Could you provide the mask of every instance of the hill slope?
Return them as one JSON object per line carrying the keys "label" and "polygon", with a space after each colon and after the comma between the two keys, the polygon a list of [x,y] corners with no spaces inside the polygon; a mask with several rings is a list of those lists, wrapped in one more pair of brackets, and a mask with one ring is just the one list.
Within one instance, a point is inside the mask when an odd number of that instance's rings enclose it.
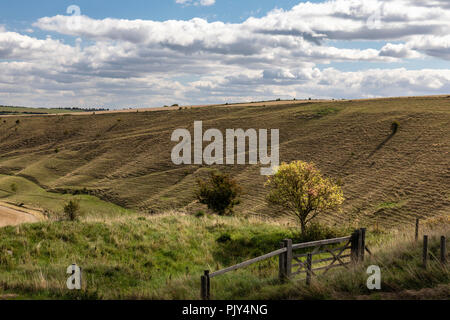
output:
{"label": "hill slope", "polygon": [[[416,97],[411,98],[316,102],[300,104],[284,104],[261,106],[221,106],[152,112],[109,113],[86,116],[67,115],[55,116],[10,117],[0,123],[0,200],[20,201],[47,209],[53,209],[44,199],[53,192],[63,193],[72,190],[90,194],[124,207],[154,212],[175,208],[192,207],[195,179],[206,174],[210,168],[206,166],[177,166],[171,163],[171,150],[175,144],[169,140],[174,129],[187,128],[192,132],[194,121],[203,120],[204,129],[217,128],[224,132],[228,128],[280,129],[280,161],[289,161],[298,159],[315,162],[324,173],[343,180],[346,200],[343,211],[324,218],[329,222],[356,221],[391,226],[406,222],[412,223],[415,216],[447,215],[450,208],[450,167],[449,163],[450,139],[450,97]],[[220,168],[233,174],[244,188],[245,193],[236,211],[243,214],[273,214],[274,210],[266,206],[264,199],[264,177],[260,176],[258,166],[236,166]],[[401,129],[391,136],[391,123],[398,120]],[[17,191],[11,191],[12,178],[18,181]],[[32,195],[39,189],[39,199]]]}

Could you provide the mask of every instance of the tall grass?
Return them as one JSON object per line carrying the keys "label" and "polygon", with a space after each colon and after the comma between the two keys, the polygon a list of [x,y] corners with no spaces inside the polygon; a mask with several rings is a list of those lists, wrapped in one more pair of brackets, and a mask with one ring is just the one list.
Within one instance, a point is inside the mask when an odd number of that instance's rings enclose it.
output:
{"label": "tall grass", "polygon": [[[0,229],[0,295],[15,294],[20,298],[81,299],[199,299],[200,275],[207,269],[213,271],[241,262],[279,248],[280,240],[291,237],[295,242],[314,240],[301,238],[297,226],[281,222],[244,217],[226,217],[207,215],[198,217],[175,212],[171,212],[161,215],[148,216],[137,213],[113,216],[107,219],[100,216],[83,217],[78,221],[49,221]],[[327,276],[314,278],[311,287],[306,287],[302,278],[296,278],[283,285],[277,281],[278,262],[276,257],[212,279],[212,298],[217,299],[323,299],[375,297],[379,294],[398,294],[406,290],[417,290],[448,285],[449,280],[448,269],[433,260],[427,270],[421,268],[421,246],[408,236],[401,237],[401,233],[387,233],[374,234],[369,231],[368,243],[374,255],[364,265],[356,267],[349,272],[342,268],[331,272]],[[83,268],[83,291],[71,292],[66,287],[66,267],[75,262]],[[378,264],[382,270],[382,293],[373,293],[366,288],[366,267],[370,264]],[[343,230],[324,236],[324,232],[334,231],[325,228],[321,231],[314,230],[311,237],[329,237],[347,232]],[[431,237],[431,252],[436,253],[437,237]],[[435,230],[433,234],[448,234],[448,230]],[[230,238],[218,241],[226,233]]]}

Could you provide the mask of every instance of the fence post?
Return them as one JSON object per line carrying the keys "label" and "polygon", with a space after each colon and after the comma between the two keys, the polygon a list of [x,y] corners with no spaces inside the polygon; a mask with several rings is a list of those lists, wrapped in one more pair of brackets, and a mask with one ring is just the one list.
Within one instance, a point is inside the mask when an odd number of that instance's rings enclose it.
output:
{"label": "fence post", "polygon": [[415,239],[416,243],[418,241],[419,231],[419,218],[416,218],[415,231]]}
{"label": "fence post", "polygon": [[[279,279],[280,281],[284,281],[286,278],[286,260],[287,252],[283,253],[282,252],[279,256]],[[283,248],[285,247],[285,243],[283,241],[279,243],[282,249]]]}
{"label": "fence post", "polygon": [[441,236],[440,249],[440,255],[441,261],[444,265],[447,261],[446,252],[446,238],[445,236]]}
{"label": "fence post", "polygon": [[307,267],[306,274],[306,284],[309,286],[311,282],[312,272],[312,254],[310,253],[307,254],[306,267]]}
{"label": "fence post", "polygon": [[285,265],[286,265],[285,269],[286,273],[286,277],[288,280],[291,276],[292,270],[292,239],[285,239],[284,241],[283,239],[284,245],[287,248]]}
{"label": "fence post", "polygon": [[359,246],[359,238],[360,230],[355,230],[352,235],[351,238],[351,259],[352,263],[357,263],[359,258],[359,251],[360,253]]}
{"label": "fence post", "polygon": [[428,235],[424,235],[423,240],[423,266],[426,270],[427,267],[428,255]]}
{"label": "fence post", "polygon": [[209,270],[205,270],[203,276],[201,276],[201,299],[204,300],[210,300],[210,281]]}
{"label": "fence post", "polygon": [[360,261],[362,262],[364,261],[365,251],[365,242],[366,228],[361,228],[360,231],[360,243],[359,241],[360,249]]}

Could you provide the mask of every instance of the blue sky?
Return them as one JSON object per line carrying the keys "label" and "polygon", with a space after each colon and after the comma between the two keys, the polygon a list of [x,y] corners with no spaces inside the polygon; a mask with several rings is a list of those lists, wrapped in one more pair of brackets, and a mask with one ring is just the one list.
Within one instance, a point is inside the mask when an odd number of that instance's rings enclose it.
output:
{"label": "blue sky", "polygon": [[[86,0],[82,1],[48,0],[33,1],[31,0],[17,0],[13,1],[3,1],[0,3],[1,23],[19,22],[27,24],[44,16],[50,16],[66,13],[66,8],[71,5],[77,5],[82,9],[82,13],[94,18],[99,19],[109,17],[131,19],[146,19],[160,21],[173,19],[182,20],[187,20],[197,17],[202,17],[212,21],[217,20],[227,22],[239,22],[251,16],[260,16],[275,8],[290,9],[300,1],[296,0],[247,0],[243,1],[229,0],[218,0],[214,5],[208,6],[189,6],[177,4],[174,0],[132,0],[128,1],[106,0]],[[317,0],[313,0],[309,2],[318,2]]]}
{"label": "blue sky", "polygon": [[[450,93],[450,6],[447,0],[428,2],[413,0],[318,0],[309,2],[294,0],[153,0],[105,1],[17,0],[0,3],[0,105],[107,107],[112,108],[158,106],[171,103],[196,104],[283,98],[349,98]],[[79,7],[82,15],[76,18],[65,12],[71,4]]]}
{"label": "blue sky", "polygon": [[[272,0],[268,1],[248,0],[243,1],[229,0],[217,1],[213,6],[180,5],[173,0],[133,0],[127,1],[109,0],[83,0],[79,1],[65,0],[17,0],[0,2],[0,23],[8,26],[13,30],[23,30],[31,27],[32,23],[43,16],[65,15],[68,7],[72,5],[79,6],[83,15],[98,19],[110,18],[127,19],[139,19],[159,21],[172,20],[189,20],[196,17],[200,17],[212,21],[221,21],[233,23],[241,22],[251,16],[258,17],[262,16],[269,11],[277,8],[290,9],[300,1],[296,0]],[[50,33],[37,30],[37,35],[42,37]],[[317,0],[313,0],[310,2],[318,2]]]}

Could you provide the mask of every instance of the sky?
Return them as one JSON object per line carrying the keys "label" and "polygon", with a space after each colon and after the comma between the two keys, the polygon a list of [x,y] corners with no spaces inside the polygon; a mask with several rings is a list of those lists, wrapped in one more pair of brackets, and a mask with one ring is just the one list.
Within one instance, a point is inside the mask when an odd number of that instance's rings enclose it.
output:
{"label": "sky", "polygon": [[446,0],[319,0],[315,1],[285,0],[130,0],[126,1],[108,0],[50,0],[32,1],[0,1],[0,105],[40,107],[106,107],[111,109],[159,106],[177,104],[185,105],[281,99],[330,98],[360,98],[440,94],[450,94],[450,2]]}

